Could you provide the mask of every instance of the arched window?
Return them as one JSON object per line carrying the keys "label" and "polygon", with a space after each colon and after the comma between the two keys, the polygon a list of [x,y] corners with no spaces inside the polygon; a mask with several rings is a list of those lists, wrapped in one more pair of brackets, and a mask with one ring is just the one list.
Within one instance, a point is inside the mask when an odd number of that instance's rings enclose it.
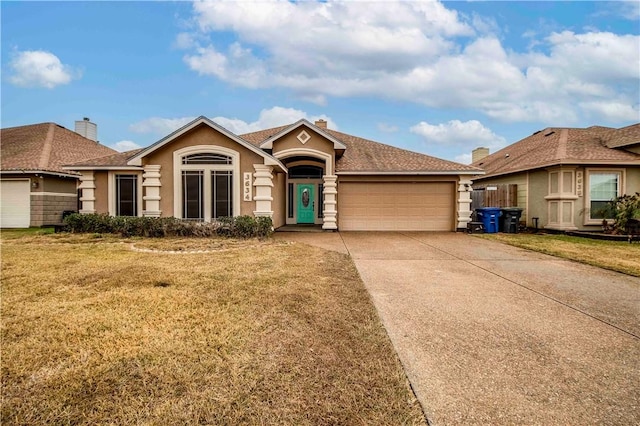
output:
{"label": "arched window", "polygon": [[174,202],[174,215],[186,219],[210,221],[221,217],[234,216],[239,206],[239,202],[238,153],[225,148],[206,146],[197,146],[181,149],[174,153],[174,168],[176,186],[174,193],[176,198]]}
{"label": "arched window", "polygon": [[214,153],[197,153],[193,154],[182,156],[182,164],[211,164],[228,165],[232,164],[232,158],[226,155]]}

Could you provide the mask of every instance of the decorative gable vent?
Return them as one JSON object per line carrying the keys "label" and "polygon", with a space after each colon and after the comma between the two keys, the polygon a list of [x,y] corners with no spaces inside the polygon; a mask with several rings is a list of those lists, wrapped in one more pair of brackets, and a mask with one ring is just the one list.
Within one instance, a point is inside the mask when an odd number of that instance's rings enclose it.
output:
{"label": "decorative gable vent", "polygon": [[298,134],[297,138],[303,145],[311,139],[311,136],[304,130]]}

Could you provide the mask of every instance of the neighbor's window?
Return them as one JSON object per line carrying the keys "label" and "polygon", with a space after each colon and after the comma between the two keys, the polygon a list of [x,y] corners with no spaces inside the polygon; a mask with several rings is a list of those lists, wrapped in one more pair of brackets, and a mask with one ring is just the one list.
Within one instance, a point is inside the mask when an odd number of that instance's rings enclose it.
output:
{"label": "neighbor's window", "polygon": [[590,219],[601,219],[605,218],[604,210],[609,202],[620,195],[620,173],[614,172],[590,172],[589,177],[590,213]]}
{"label": "neighbor's window", "polygon": [[116,216],[137,216],[137,175],[116,175]]}

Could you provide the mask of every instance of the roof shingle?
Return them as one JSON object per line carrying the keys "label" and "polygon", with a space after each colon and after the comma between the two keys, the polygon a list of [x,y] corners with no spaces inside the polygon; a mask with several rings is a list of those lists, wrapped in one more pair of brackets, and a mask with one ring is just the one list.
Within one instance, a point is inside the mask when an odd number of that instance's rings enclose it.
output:
{"label": "roof shingle", "polygon": [[42,123],[37,124],[0,129],[1,170],[6,171],[10,170],[55,172],[69,174],[68,170],[63,169],[63,165],[71,163],[112,154],[118,152],[100,144],[54,123]]}
{"label": "roof shingle", "polygon": [[[324,130],[344,144],[347,148],[342,156],[336,160],[336,172],[381,173],[397,173],[410,172],[432,173],[481,172],[479,168],[461,164],[410,151],[347,134],[333,130]],[[132,157],[141,150],[137,150],[126,153],[122,153],[73,164],[73,166],[83,167],[94,166],[126,166],[128,158]],[[287,125],[244,134],[238,137],[257,147],[266,140],[291,126]]]}
{"label": "roof shingle", "polygon": [[[548,128],[523,139],[471,164],[483,168],[486,172],[485,177],[510,173],[561,164],[582,163],[640,163],[640,154],[620,149],[613,149],[608,146],[608,141],[617,141],[619,135],[633,134],[633,131],[596,126],[586,128]],[[620,130],[624,131],[618,134]]]}
{"label": "roof shingle", "polygon": [[[325,128],[326,132],[343,143],[347,147],[343,155],[336,160],[336,172],[355,172],[364,173],[369,172],[373,174],[382,172],[386,173],[419,172],[464,172],[481,171],[477,167],[469,166],[406,150]],[[240,135],[244,139],[256,146],[270,137],[286,129],[288,125]]]}

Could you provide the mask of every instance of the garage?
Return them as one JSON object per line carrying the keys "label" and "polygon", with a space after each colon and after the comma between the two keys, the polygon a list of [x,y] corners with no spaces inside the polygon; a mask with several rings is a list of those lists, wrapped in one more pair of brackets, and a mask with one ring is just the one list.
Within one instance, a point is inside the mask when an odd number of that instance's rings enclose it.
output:
{"label": "garage", "polygon": [[27,178],[22,180],[0,180],[0,227],[5,228],[28,228],[30,225],[30,182]]}
{"label": "garage", "polygon": [[338,186],[338,215],[339,229],[343,231],[373,230],[382,231],[453,231],[455,224],[455,182],[341,182]]}

